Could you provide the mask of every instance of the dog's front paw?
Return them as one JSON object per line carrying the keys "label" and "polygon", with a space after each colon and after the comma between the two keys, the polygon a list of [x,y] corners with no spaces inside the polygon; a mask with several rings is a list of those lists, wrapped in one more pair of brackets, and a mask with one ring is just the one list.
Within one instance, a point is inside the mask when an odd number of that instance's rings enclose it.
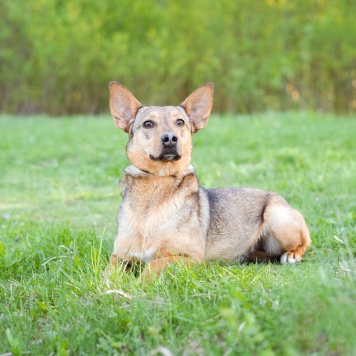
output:
{"label": "dog's front paw", "polygon": [[280,258],[280,262],[283,264],[292,264],[301,261],[302,256],[293,252],[285,252]]}

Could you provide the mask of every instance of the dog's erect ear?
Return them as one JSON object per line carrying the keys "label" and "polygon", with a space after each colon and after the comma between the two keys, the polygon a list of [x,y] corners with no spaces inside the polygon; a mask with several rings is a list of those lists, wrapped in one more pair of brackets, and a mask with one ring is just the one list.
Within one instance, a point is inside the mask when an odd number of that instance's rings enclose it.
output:
{"label": "dog's erect ear", "polygon": [[129,128],[134,119],[139,108],[143,106],[133,95],[130,91],[118,82],[109,82],[110,100],[109,99],[111,114],[117,126],[126,132],[129,132]]}
{"label": "dog's erect ear", "polygon": [[213,83],[206,83],[194,91],[180,104],[185,110],[193,126],[193,133],[203,128],[207,125],[209,116],[212,108],[213,103],[214,85]]}

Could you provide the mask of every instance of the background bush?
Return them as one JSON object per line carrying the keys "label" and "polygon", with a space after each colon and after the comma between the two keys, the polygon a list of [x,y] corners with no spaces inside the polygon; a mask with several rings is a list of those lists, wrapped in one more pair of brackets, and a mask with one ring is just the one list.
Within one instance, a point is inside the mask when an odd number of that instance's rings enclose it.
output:
{"label": "background bush", "polygon": [[174,1],[164,0],[60,0],[11,1],[1,0],[0,5],[2,28],[0,35],[0,111],[11,113],[27,113],[44,112],[52,114],[79,113],[97,113],[108,109],[107,83],[111,80],[119,81],[132,90],[143,103],[158,104],[175,104],[182,100],[196,87],[207,81],[212,81],[217,85],[215,111],[246,112],[265,110],[308,109],[326,111],[349,112],[356,110],[356,7],[353,0],[302,0],[296,1],[274,0],[223,0],[219,1],[187,0]]}

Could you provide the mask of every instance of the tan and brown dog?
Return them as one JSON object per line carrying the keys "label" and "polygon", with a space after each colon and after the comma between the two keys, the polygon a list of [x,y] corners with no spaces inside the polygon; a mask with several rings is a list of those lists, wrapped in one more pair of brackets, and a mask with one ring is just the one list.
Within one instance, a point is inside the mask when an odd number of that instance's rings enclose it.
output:
{"label": "tan and brown dog", "polygon": [[206,260],[217,260],[230,262],[259,261],[279,258],[281,263],[292,263],[300,261],[307,247],[311,242],[304,218],[298,211],[289,206],[283,198],[274,192],[243,188],[229,188],[205,189],[199,185],[194,169],[190,164],[192,149],[192,134],[206,126],[212,108],[214,87],[210,82],[196,89],[180,106],[145,107],[123,86],[115,81],[109,84],[110,92],[110,105],[111,113],[117,126],[130,134],[126,150],[131,165],[127,167],[121,182],[123,200],[119,209],[118,230],[111,259],[112,267],[121,262],[123,267],[132,261],[141,261],[147,264],[144,272],[156,272],[173,262],[200,262]]}

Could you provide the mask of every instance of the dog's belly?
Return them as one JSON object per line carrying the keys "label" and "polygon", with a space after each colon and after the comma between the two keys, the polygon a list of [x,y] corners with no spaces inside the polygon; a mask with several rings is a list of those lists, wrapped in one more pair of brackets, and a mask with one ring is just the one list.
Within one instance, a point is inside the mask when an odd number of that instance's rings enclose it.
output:
{"label": "dog's belly", "polygon": [[207,237],[207,242],[206,259],[213,260],[235,261],[240,262],[245,259],[245,255],[249,253],[263,233],[262,229],[263,223],[263,215],[265,208],[268,204],[271,197],[276,197],[275,193],[267,191],[244,188],[219,188],[217,189],[204,189],[209,201],[210,215],[210,222]]}

